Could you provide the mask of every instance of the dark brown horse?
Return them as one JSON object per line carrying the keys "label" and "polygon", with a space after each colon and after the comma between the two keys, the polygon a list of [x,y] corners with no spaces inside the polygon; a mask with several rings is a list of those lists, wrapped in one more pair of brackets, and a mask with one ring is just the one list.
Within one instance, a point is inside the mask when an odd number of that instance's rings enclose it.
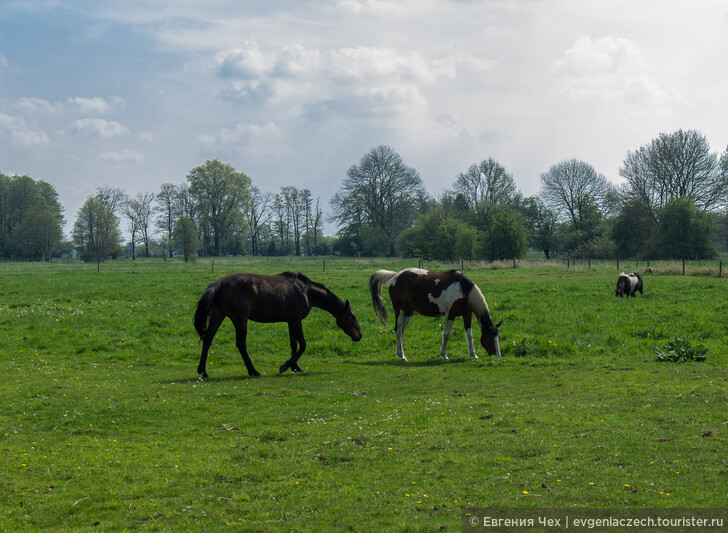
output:
{"label": "dark brown horse", "polygon": [[473,344],[471,324],[472,314],[476,316],[481,328],[481,344],[490,355],[501,356],[499,344],[500,339],[498,329],[501,323],[494,324],[489,312],[488,306],[479,288],[459,271],[453,270],[446,272],[430,272],[422,269],[411,268],[396,272],[379,270],[370,277],[369,285],[375,312],[382,323],[386,323],[386,312],[381,295],[383,285],[387,283],[396,318],[397,355],[401,360],[406,361],[403,349],[403,336],[411,316],[416,312],[426,316],[446,316],[440,354],[443,359],[448,358],[446,349],[454,319],[462,315],[471,358],[477,358]]}
{"label": "dark brown horse", "polygon": [[211,283],[199,300],[193,322],[203,344],[198,373],[207,378],[206,362],[209,349],[216,332],[227,316],[233,322],[236,334],[236,346],[241,354],[249,375],[259,376],[248,355],[246,343],[248,320],[264,323],[288,322],[291,356],[280,368],[281,373],[290,368],[294,372],[302,372],[297,362],[306,347],[301,323],[313,307],[324,309],[335,317],[337,325],[356,342],[362,338],[361,329],[348,301],[344,302],[323,285],[312,280],[300,273],[285,272],[277,275],[264,275],[241,273],[229,274]]}

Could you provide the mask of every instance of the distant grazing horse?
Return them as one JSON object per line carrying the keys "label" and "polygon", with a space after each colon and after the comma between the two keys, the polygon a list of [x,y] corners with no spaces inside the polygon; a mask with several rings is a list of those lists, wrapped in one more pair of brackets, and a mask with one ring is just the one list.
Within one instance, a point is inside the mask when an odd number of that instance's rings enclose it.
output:
{"label": "distant grazing horse", "polygon": [[250,376],[259,376],[250,359],[246,348],[247,323],[249,319],[260,323],[288,322],[291,351],[291,356],[280,368],[281,373],[290,368],[294,372],[302,372],[297,361],[306,348],[301,322],[309,313],[312,307],[324,309],[336,318],[337,325],[356,342],[362,338],[362,332],[348,301],[344,302],[322,284],[313,281],[301,273],[286,272],[276,275],[264,275],[241,273],[231,273],[211,283],[199,300],[193,322],[203,344],[198,373],[207,378],[206,363],[209,348],[218,329],[227,316],[233,322],[236,334],[236,344]]}
{"label": "distant grazing horse", "polygon": [[403,338],[408,322],[415,312],[428,316],[446,316],[440,355],[444,360],[448,358],[446,349],[454,319],[459,316],[463,317],[470,357],[477,358],[473,342],[471,323],[472,313],[476,316],[482,331],[480,342],[489,354],[501,356],[499,344],[500,340],[498,329],[501,323],[493,324],[487,304],[479,288],[459,271],[435,272],[414,268],[410,268],[397,272],[379,270],[370,277],[369,285],[375,312],[381,323],[386,324],[387,315],[381,295],[383,285],[387,283],[396,318],[395,330],[397,338],[396,354],[401,360],[406,361],[403,349]]}
{"label": "distant grazing horse", "polygon": [[643,281],[641,277],[638,273],[633,273],[625,274],[623,271],[619,276],[615,295],[621,297],[624,295],[633,297],[638,290],[643,295]]}

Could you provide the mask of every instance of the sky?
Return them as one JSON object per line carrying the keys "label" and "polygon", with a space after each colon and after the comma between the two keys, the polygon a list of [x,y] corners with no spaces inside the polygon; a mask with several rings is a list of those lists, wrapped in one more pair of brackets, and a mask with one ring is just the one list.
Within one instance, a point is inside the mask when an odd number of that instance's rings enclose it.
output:
{"label": "sky", "polygon": [[162,183],[182,184],[191,169],[214,157],[247,174],[261,191],[278,192],[283,185],[309,188],[326,213],[349,168],[379,144],[390,146],[419,173],[427,190],[437,198],[468,167],[492,156],[504,166],[525,196],[539,194],[541,174],[560,161],[575,158],[588,163],[617,185],[623,157],[660,135],[681,129],[701,131],[718,155],[728,147],[728,70],[724,59],[728,45],[728,3],[723,0],[609,0],[190,0],[0,0],[0,172],[46,180],[57,189],[70,232],[78,207],[101,186],[121,187],[128,195],[158,191]]}

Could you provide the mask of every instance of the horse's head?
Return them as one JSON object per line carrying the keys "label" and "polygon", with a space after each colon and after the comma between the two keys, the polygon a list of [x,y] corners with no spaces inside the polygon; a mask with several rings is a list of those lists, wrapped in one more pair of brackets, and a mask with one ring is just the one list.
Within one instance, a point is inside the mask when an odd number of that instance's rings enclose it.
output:
{"label": "horse's head", "polygon": [[486,350],[489,355],[495,355],[499,357],[501,356],[500,347],[499,345],[500,341],[499,331],[498,329],[502,323],[502,321],[497,324],[493,324],[491,320],[489,326],[488,326],[481,323],[482,330],[481,339],[481,344]]}
{"label": "horse's head", "polygon": [[345,303],[344,310],[339,317],[336,318],[336,322],[339,327],[356,342],[362,339],[362,333],[356,317],[352,309],[348,300]]}

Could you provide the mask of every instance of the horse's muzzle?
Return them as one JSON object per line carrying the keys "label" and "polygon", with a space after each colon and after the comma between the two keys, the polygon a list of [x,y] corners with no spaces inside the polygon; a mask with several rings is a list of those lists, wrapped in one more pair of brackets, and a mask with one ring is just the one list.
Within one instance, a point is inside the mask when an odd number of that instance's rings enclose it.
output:
{"label": "horse's muzzle", "polygon": [[355,332],[352,334],[350,334],[351,338],[354,342],[357,342],[361,340],[363,335],[362,334],[361,330]]}

